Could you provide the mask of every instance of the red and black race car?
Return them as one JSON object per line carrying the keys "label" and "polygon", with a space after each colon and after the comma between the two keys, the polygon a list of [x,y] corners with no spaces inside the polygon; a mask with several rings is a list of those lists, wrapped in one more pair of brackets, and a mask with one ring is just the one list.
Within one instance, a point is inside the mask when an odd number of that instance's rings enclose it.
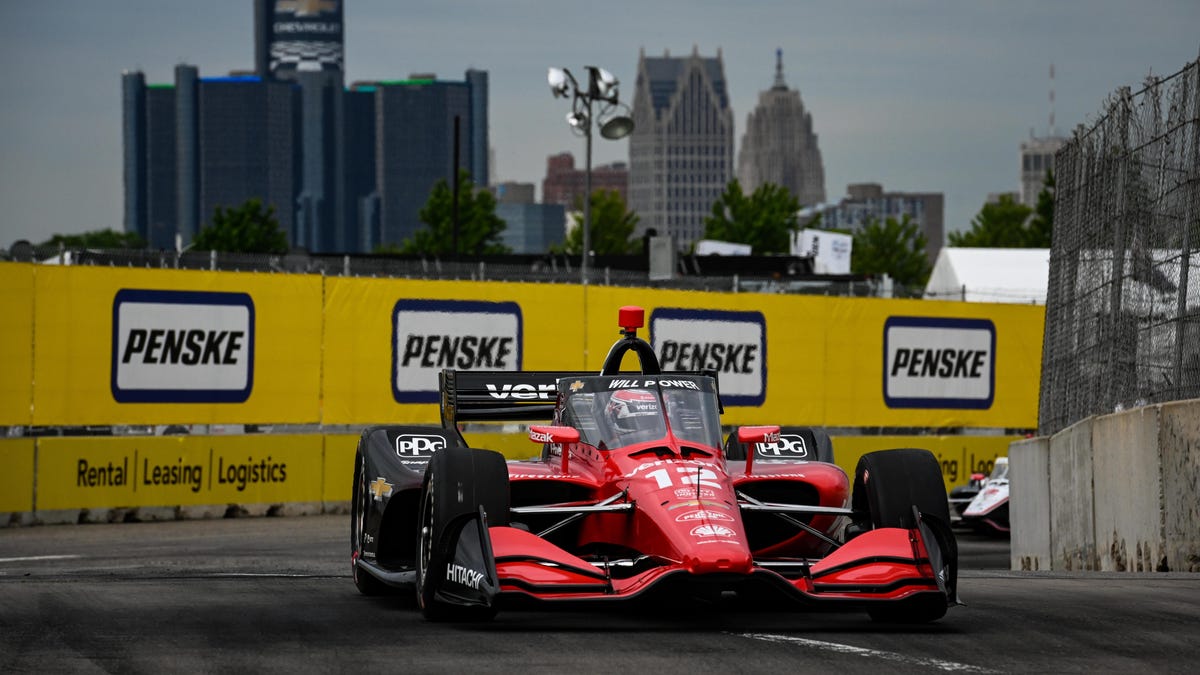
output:
{"label": "red and black race car", "polygon": [[[623,336],[610,350],[601,373],[443,371],[440,377],[442,426],[374,426],[363,431],[357,451],[352,502],[351,537],[353,579],[361,592],[372,596],[396,587],[413,587],[425,617],[435,620],[491,619],[507,598],[610,602],[685,594],[709,599],[730,593],[809,606],[838,606],[865,611],[876,621],[913,623],[939,620],[956,601],[957,551],[938,463],[928,450],[896,449],[864,454],[851,480],[837,465],[781,451],[779,426],[739,427],[723,445],[718,381],[713,373],[662,372],[652,347],[635,333],[645,318],[640,307],[623,307],[619,313]],[[468,447],[457,425],[480,420],[541,421],[529,427],[529,438],[542,446],[541,458],[509,462],[498,452]],[[619,372],[627,351],[637,355],[640,371]]]}

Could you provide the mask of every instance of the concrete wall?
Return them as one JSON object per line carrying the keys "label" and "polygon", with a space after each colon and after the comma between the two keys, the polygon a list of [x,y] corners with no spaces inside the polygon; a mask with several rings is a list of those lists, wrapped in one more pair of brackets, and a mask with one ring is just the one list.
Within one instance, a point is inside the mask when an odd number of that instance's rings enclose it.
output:
{"label": "concrete wall", "polygon": [[1084,420],[1051,437],[1019,441],[1010,446],[1012,546],[1011,568],[1017,570],[1092,570],[1121,572],[1200,571],[1200,399],[1149,406]]}
{"label": "concrete wall", "polygon": [[1165,545],[1166,558],[1171,571],[1200,572],[1200,401],[1187,401],[1162,405],[1159,420],[1159,446],[1161,451]]}
{"label": "concrete wall", "polygon": [[1049,439],[1044,437],[1023,440],[1012,443],[1009,448],[1011,567],[1016,570],[1031,571],[1051,569],[1049,462]]}

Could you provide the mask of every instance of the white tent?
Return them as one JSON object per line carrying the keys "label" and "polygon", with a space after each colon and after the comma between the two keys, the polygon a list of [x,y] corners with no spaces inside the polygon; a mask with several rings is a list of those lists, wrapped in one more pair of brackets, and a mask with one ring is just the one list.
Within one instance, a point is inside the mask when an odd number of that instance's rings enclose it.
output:
{"label": "white tent", "polygon": [[1050,250],[1021,248],[968,248],[942,247],[924,292],[925,299],[956,300],[960,301],[1031,304],[1045,304],[1047,292]]}

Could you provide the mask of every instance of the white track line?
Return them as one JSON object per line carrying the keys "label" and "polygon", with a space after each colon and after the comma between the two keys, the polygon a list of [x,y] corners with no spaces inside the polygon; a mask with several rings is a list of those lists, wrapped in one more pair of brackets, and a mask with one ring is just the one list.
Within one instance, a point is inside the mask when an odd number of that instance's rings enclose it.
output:
{"label": "white track line", "polygon": [[80,555],[73,555],[54,555],[0,558],[0,563],[22,562],[39,561],[56,560],[77,559],[83,557]]}
{"label": "white track line", "polygon": [[937,659],[909,656],[893,652],[882,651],[823,641],[785,635],[753,633],[740,633],[739,637],[770,642],[789,643],[810,648],[890,661],[906,665],[940,669],[944,671],[975,673],[990,673],[995,671],[972,665]]}

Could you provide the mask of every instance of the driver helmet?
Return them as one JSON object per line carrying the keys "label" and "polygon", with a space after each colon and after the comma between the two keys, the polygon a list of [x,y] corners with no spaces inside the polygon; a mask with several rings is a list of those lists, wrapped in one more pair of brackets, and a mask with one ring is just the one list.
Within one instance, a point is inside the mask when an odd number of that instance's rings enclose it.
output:
{"label": "driver helmet", "polygon": [[657,397],[648,391],[639,389],[623,389],[614,392],[606,408],[606,416],[609,422],[616,431],[623,434],[639,431],[656,429],[659,424],[660,409]]}

